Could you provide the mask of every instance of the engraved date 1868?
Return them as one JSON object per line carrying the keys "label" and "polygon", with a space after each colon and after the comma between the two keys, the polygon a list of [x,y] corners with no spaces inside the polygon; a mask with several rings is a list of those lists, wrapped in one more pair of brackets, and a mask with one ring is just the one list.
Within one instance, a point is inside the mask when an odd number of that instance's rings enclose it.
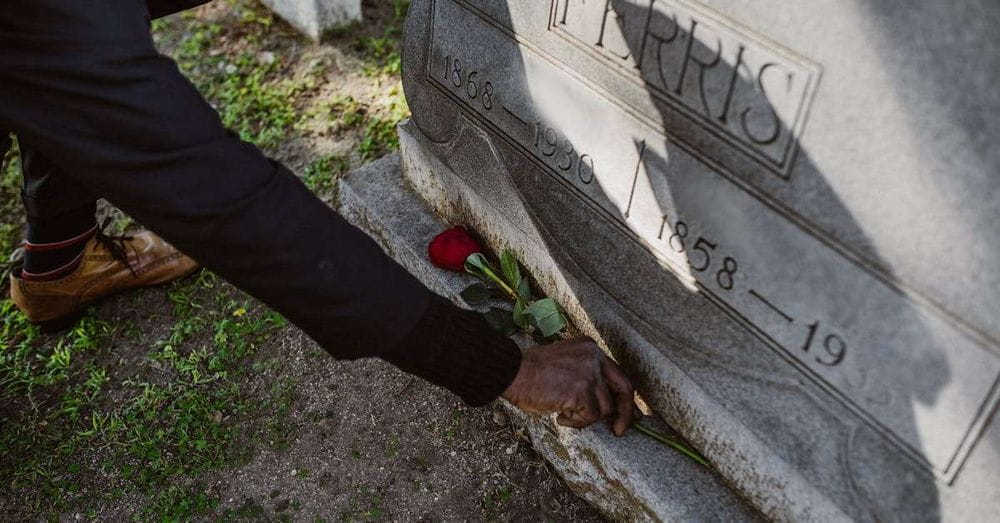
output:
{"label": "engraved date 1868", "polygon": [[461,59],[448,55],[445,59],[444,80],[462,92],[471,100],[478,100],[484,110],[491,111],[494,105],[494,87],[492,82],[481,80],[479,71],[464,71]]}

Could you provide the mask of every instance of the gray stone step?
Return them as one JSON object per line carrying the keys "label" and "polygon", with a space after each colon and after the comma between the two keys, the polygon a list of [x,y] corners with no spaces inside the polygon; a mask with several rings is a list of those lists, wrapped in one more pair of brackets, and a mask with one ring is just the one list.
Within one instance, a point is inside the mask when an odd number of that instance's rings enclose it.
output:
{"label": "gray stone step", "polygon": [[[500,399],[506,410],[526,428],[535,449],[549,461],[572,489],[612,519],[634,521],[739,521],[761,519],[759,515],[727,487],[717,473],[633,431],[618,439],[603,425],[580,430],[557,426],[551,417],[529,416]],[[426,249],[430,239],[449,226],[408,188],[402,177],[399,155],[392,155],[350,173],[339,185],[339,211],[351,222],[369,234],[391,256],[430,288],[462,305],[459,293],[475,280],[471,276],[444,271],[433,266],[427,258]],[[643,422],[670,434],[670,429],[648,418]]]}

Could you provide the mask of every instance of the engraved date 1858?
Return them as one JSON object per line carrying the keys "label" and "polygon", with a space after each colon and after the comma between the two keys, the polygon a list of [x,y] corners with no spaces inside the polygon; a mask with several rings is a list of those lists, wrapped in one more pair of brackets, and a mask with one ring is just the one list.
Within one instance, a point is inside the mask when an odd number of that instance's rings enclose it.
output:
{"label": "engraved date 1858", "polygon": [[[689,224],[682,220],[677,220],[672,227],[668,229],[668,219],[664,217],[659,234],[660,241],[666,238],[667,245],[676,253],[686,253],[687,263],[694,272],[701,273],[711,270],[715,284],[724,291],[733,291],[736,284],[739,267],[736,258],[730,256],[712,257],[719,245],[701,235],[691,244]],[[836,367],[842,363],[848,352],[847,342],[837,333],[826,332],[819,320],[806,325],[805,340],[800,349],[803,354],[810,354],[815,362],[827,367]],[[795,319],[755,290],[749,289],[749,294],[760,301],[791,324],[795,323]]]}

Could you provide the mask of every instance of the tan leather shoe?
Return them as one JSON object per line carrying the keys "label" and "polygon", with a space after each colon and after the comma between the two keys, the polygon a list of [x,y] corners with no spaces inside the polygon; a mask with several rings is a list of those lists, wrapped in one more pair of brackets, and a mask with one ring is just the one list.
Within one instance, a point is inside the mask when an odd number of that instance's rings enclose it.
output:
{"label": "tan leather shoe", "polygon": [[62,327],[60,320],[75,319],[75,313],[82,311],[84,305],[104,297],[130,289],[160,284],[181,278],[195,271],[198,267],[197,263],[151,232],[142,232],[132,236],[108,237],[100,233],[88,241],[80,264],[71,274],[58,280],[46,281],[28,281],[19,277],[20,271],[16,269],[10,276],[12,300],[32,322],[47,324],[52,327]]}

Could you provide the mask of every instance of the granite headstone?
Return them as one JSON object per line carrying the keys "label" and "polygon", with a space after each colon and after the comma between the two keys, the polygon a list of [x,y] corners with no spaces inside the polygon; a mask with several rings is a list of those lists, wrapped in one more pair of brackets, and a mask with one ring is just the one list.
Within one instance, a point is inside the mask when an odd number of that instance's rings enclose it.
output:
{"label": "granite headstone", "polygon": [[[1000,428],[994,423],[1000,391],[1000,134],[1000,4],[993,2],[731,2],[720,0],[554,0],[523,2],[496,0],[413,0],[405,35],[404,86],[414,117],[402,137],[405,172],[419,192],[447,217],[472,225],[496,246],[514,247],[545,291],[560,300],[583,331],[601,340],[636,377],[649,404],[703,451],[735,488],[766,514],[779,519],[981,519],[1000,515]],[[443,167],[427,168],[429,157]]]}

